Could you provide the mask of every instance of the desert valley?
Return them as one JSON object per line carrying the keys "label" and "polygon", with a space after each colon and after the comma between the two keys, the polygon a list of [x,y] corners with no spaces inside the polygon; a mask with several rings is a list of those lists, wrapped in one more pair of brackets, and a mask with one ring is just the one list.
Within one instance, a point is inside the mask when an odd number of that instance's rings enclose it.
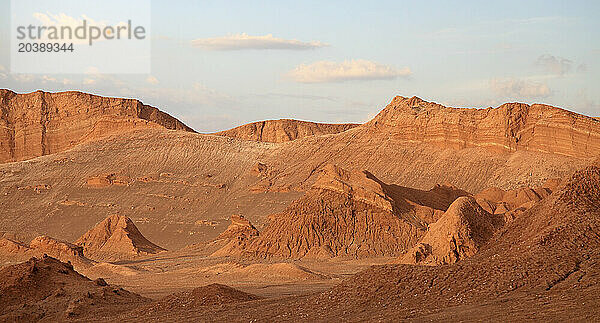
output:
{"label": "desert valley", "polygon": [[289,119],[262,121],[211,134],[200,134],[167,113],[132,99],[108,98],[80,92],[35,92],[22,94],[0,89],[0,320],[5,321],[352,321],[566,320],[591,321],[600,320],[600,120],[544,104],[507,103],[488,109],[451,108],[416,97],[396,96],[371,120],[363,124],[324,124]]}

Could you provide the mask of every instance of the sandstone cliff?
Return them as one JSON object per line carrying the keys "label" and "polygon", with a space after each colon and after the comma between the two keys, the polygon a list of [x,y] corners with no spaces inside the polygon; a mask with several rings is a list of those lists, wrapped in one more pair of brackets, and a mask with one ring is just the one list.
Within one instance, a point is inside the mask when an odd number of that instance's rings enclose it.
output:
{"label": "sandstone cliff", "polygon": [[247,124],[228,130],[216,133],[218,135],[247,140],[277,143],[291,141],[307,136],[331,134],[339,133],[358,126],[358,124],[333,124],[319,123],[287,119],[282,119],[278,120],[271,120],[263,121]]}
{"label": "sandstone cliff", "polygon": [[581,115],[559,108],[541,104],[506,103],[497,108],[477,109],[451,108],[425,101],[416,97],[408,98],[396,96],[390,104],[365,126],[382,131],[391,131],[394,136],[407,141],[432,143],[439,146],[460,148],[475,147],[483,147],[500,152],[531,151],[583,158],[594,157],[600,155],[600,121],[594,118]]}
{"label": "sandstone cliff", "polygon": [[69,92],[51,93],[40,91],[24,94],[18,94],[9,90],[0,89],[0,163],[23,160],[63,151],[83,142],[112,134],[139,128],[160,127],[176,130],[194,131],[181,122],[156,108],[145,105],[138,100],[102,97],[79,92]]}

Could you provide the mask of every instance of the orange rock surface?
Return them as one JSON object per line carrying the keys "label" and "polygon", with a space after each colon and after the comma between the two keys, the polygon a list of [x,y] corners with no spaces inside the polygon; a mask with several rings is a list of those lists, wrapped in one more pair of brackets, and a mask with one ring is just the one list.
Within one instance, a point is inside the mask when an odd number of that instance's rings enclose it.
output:
{"label": "orange rock surface", "polygon": [[117,260],[128,259],[143,255],[153,254],[166,250],[149,241],[143,236],[132,221],[127,217],[116,214],[108,217],[80,237],[75,243],[82,247],[85,256],[95,260]]}
{"label": "orange rock surface", "polygon": [[40,91],[24,94],[18,94],[9,90],[0,89],[0,163],[18,161],[55,153],[66,150],[80,143],[113,134],[140,128],[159,127],[176,130],[194,131],[181,122],[156,108],[144,104],[137,100],[116,98],[109,98],[78,92],[68,92],[52,93]]}
{"label": "orange rock surface", "polygon": [[[430,191],[420,191],[384,184],[368,172],[349,171],[334,165],[326,165],[318,179],[310,190],[301,198],[293,202],[284,212],[271,216],[271,221],[258,237],[244,245],[245,253],[266,257],[301,258],[324,258],[342,256],[357,258],[372,256],[390,256],[397,255],[416,244],[423,235],[428,222],[436,219],[455,198],[454,194],[440,193],[441,185]],[[429,196],[435,205],[429,205],[430,200],[422,206],[419,201],[425,196]],[[464,193],[457,190],[455,194],[460,195]]]}
{"label": "orange rock surface", "polygon": [[482,147],[501,152],[511,152],[523,150],[549,153],[575,157],[592,157],[600,154],[600,121],[596,119],[571,112],[563,109],[541,104],[506,103],[497,108],[478,109],[450,108],[415,97],[409,98],[398,96],[367,125],[376,129],[386,129],[402,140],[417,142],[428,142],[439,146],[460,148],[473,147]]}
{"label": "orange rock surface", "polygon": [[271,120],[256,122],[244,125],[228,130],[216,133],[218,135],[247,140],[278,143],[296,140],[303,137],[316,135],[333,134],[345,131],[359,125],[357,124],[333,124],[319,123],[287,119],[281,119],[279,120]]}
{"label": "orange rock surface", "polygon": [[231,215],[231,223],[226,230],[217,237],[217,240],[222,240],[226,244],[210,255],[216,257],[223,256],[240,255],[247,243],[259,235],[259,231],[246,219],[240,215]]}
{"label": "orange rock surface", "polygon": [[414,264],[426,264],[430,265],[451,264],[475,255],[481,247],[503,223],[502,219],[495,218],[481,208],[473,197],[460,197],[455,201],[438,221],[430,225],[427,232],[421,241],[401,258],[403,263]]}

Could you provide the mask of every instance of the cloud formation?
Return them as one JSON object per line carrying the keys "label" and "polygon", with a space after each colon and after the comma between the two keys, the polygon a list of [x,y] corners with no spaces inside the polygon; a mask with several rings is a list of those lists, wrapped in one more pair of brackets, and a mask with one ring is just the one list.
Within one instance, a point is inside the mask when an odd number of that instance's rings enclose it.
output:
{"label": "cloud formation", "polygon": [[554,74],[559,76],[563,76],[568,73],[572,70],[573,62],[571,60],[564,58],[547,54],[545,54],[538,57],[535,64],[543,69],[546,73]]}
{"label": "cloud formation", "polygon": [[253,49],[257,50],[270,49],[293,50],[305,50],[318,48],[327,46],[329,45],[316,41],[305,42],[294,39],[287,39],[277,38],[270,34],[262,36],[252,36],[245,33],[240,34],[230,35],[221,37],[196,39],[191,41],[191,46],[209,50],[219,50],[223,51],[232,50],[242,50]]}
{"label": "cloud formation", "polygon": [[155,84],[159,84],[159,80],[155,77],[151,75],[150,75],[146,78],[146,82],[150,84],[157,85]]}
{"label": "cloud formation", "polygon": [[589,95],[589,91],[585,88],[581,88],[576,92],[579,100],[580,101],[578,105],[579,111],[596,118],[600,120],[600,100],[595,99]]}
{"label": "cloud formation", "polygon": [[374,62],[358,59],[356,60],[347,60],[341,63],[329,61],[320,61],[310,64],[303,64],[298,66],[288,73],[287,77],[297,82],[304,83],[314,83],[341,82],[355,80],[388,80],[400,77],[409,77],[412,73],[410,68],[406,67],[399,69]]}
{"label": "cloud formation", "polygon": [[[72,30],[82,25],[84,20],[85,20],[88,27],[96,27],[102,30],[108,26],[106,21],[100,21],[93,19],[83,13],[80,18],[70,16],[64,13],[54,14],[49,12],[43,13],[36,12],[32,16],[35,18],[45,26],[59,28],[64,27],[68,27]],[[88,44],[88,39],[81,39],[74,37],[68,41],[77,44]],[[42,35],[42,41],[53,41],[48,38],[48,32],[44,31]],[[116,27],[119,26],[127,27],[126,22],[120,22],[112,26]],[[102,34],[101,34],[99,38],[94,40],[95,42],[107,40]]]}
{"label": "cloud formation", "polygon": [[511,79],[494,79],[490,81],[490,87],[493,92],[500,97],[518,99],[526,99],[545,98],[551,96],[551,91],[547,84],[527,80]]}
{"label": "cloud formation", "polygon": [[0,80],[5,79],[13,82],[30,85],[35,84],[54,87],[55,86],[62,87],[74,84],[74,80],[67,78],[58,78],[54,76],[49,75],[33,74],[8,74],[4,66],[0,65]]}

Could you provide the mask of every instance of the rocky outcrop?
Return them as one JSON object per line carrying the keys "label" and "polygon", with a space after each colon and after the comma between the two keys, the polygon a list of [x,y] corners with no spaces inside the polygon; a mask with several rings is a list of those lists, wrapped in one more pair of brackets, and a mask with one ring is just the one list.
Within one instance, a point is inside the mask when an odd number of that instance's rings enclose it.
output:
{"label": "rocky outcrop", "polygon": [[0,238],[0,258],[9,263],[24,261],[32,257],[40,257],[47,255],[55,258],[61,261],[70,263],[78,270],[85,270],[95,263],[84,256],[83,249],[79,246],[48,236],[43,235],[35,238],[27,245],[17,240],[6,238]]}
{"label": "rocky outcrop", "polygon": [[313,189],[318,190],[328,190],[343,195],[349,195],[355,200],[360,201],[374,208],[377,208],[389,212],[393,212],[393,201],[384,191],[384,189],[380,183],[369,178],[369,172],[351,172],[332,164],[328,164],[322,169],[323,175],[319,177],[313,185]]}
{"label": "rocky outcrop", "polygon": [[95,260],[113,261],[133,258],[146,255],[155,254],[165,250],[146,239],[140,232],[133,222],[127,217],[116,214],[110,216],[91,229],[79,238],[75,243],[83,248],[83,252],[85,256]]}
{"label": "rocky outcrop", "polygon": [[473,197],[459,197],[450,207],[438,221],[430,225],[428,231],[420,242],[406,253],[401,259],[401,263],[430,265],[451,264],[472,256],[478,252],[481,247],[504,222],[494,217],[481,208]]}
{"label": "rocky outcrop", "polygon": [[23,243],[12,239],[3,237],[4,238],[0,238],[0,255],[9,256],[19,254],[25,254],[30,252],[31,248]]}
{"label": "rocky outcrop", "polygon": [[219,235],[214,243],[220,242],[225,245],[210,255],[216,257],[240,255],[245,248],[248,242],[259,236],[259,231],[246,219],[240,215],[231,215],[231,223],[225,231]]}
{"label": "rocky outcrop", "polygon": [[33,258],[23,263],[6,267],[0,271],[0,321],[16,322],[53,321],[66,321],[74,319],[89,321],[99,317],[122,312],[150,302],[150,300],[120,288],[108,285],[103,279],[97,279],[93,281],[75,271],[72,265],[47,256]]}
{"label": "rocky outcrop", "polygon": [[46,236],[40,236],[33,239],[30,243],[30,248],[39,250],[53,257],[60,259],[79,258],[83,258],[84,256],[82,247],[73,244]]}
{"label": "rocky outcrop", "polygon": [[87,179],[87,186],[93,188],[103,188],[108,187],[112,185],[121,186],[125,186],[129,185],[132,181],[132,179],[128,177],[113,173],[108,174],[104,174],[96,176],[91,177]]}
{"label": "rocky outcrop", "polygon": [[397,138],[411,142],[425,142],[444,147],[466,148],[471,147],[483,147],[500,152],[531,151],[582,158],[596,157],[600,152],[600,121],[559,108],[541,104],[506,103],[497,108],[477,109],[451,108],[422,100],[416,97],[408,98],[396,96],[390,104],[365,126],[384,131],[391,131]]}
{"label": "rocky outcrop", "polygon": [[494,215],[502,216],[506,222],[512,221],[520,214],[532,207],[538,202],[551,195],[560,185],[559,179],[552,179],[547,181],[543,186],[534,188],[524,187],[511,190],[504,190],[497,188],[488,188],[475,195],[478,204],[487,212]]}
{"label": "rocky outcrop", "polygon": [[292,141],[304,137],[309,136],[331,134],[339,133],[358,126],[358,124],[333,124],[319,123],[287,119],[282,119],[278,120],[270,120],[257,122],[244,125],[228,130],[216,133],[218,135],[253,141],[281,143],[282,142]]}
{"label": "rocky outcrop", "polygon": [[194,131],[183,123],[167,114],[153,107],[145,105],[138,100],[102,97],[79,92],[69,92],[51,93],[40,91],[24,94],[18,94],[8,90],[0,89],[0,163],[23,160],[63,151],[83,142],[112,134],[140,128],[159,127],[175,130]]}
{"label": "rocky outcrop", "polygon": [[258,237],[248,242],[244,248],[244,253],[264,257],[301,258],[327,258],[339,256],[357,258],[372,256],[389,256],[398,255],[417,243],[424,233],[428,222],[438,217],[446,209],[441,210],[420,201],[425,196],[436,197],[441,206],[442,194],[438,192],[440,187],[427,191],[413,190],[383,183],[366,171],[349,171],[334,165],[325,165],[319,178],[305,195],[291,204],[284,212],[271,216],[271,221]]}
{"label": "rocky outcrop", "polygon": [[230,217],[231,223],[229,226],[224,232],[219,235],[217,239],[228,239],[249,238],[253,237],[258,236],[259,232],[244,216],[235,214]]}
{"label": "rocky outcrop", "polygon": [[[598,319],[599,270],[598,261],[600,254],[600,168],[590,167],[565,178],[566,184],[508,225],[498,230],[476,255],[455,265],[431,266],[418,266],[396,265],[373,266],[323,293],[316,294],[311,299],[301,298],[293,308],[282,302],[271,306],[279,310],[269,312],[269,317],[291,313],[304,313],[289,320],[316,320],[399,321],[416,319],[436,321],[477,320],[486,321],[505,320],[509,317],[519,320],[543,316],[543,320],[553,321],[590,320]],[[236,311],[235,316],[250,315],[266,308],[257,306],[250,311]],[[207,315],[199,319],[223,320],[224,316],[218,317]]]}

